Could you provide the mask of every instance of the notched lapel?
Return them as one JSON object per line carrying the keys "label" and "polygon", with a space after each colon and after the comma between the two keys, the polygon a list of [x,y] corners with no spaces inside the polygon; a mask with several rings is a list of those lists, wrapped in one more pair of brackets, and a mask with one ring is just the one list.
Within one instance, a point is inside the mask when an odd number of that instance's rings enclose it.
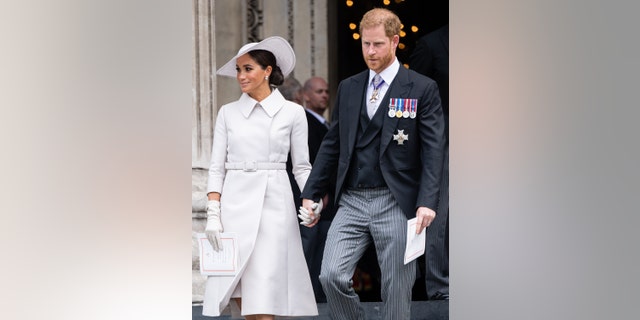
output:
{"label": "notched lapel", "polygon": [[360,112],[364,103],[363,99],[366,92],[366,86],[368,78],[368,71],[363,73],[359,76],[354,78],[347,90],[348,91],[341,94],[348,94],[348,104],[349,108],[347,112],[347,123],[349,152],[351,152],[355,145],[356,136],[358,131]]}

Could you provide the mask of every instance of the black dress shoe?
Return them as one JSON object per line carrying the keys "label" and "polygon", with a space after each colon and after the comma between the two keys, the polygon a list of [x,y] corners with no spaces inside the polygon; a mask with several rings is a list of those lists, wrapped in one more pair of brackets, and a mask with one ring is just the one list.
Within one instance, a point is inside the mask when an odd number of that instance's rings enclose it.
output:
{"label": "black dress shoe", "polygon": [[449,300],[449,295],[448,293],[444,293],[438,292],[430,297],[429,296],[429,300]]}

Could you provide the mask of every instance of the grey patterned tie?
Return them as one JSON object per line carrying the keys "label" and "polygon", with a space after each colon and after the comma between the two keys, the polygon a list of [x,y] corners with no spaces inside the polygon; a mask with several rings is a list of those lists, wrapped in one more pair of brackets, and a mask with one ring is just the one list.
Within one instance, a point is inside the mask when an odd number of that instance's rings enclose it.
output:
{"label": "grey patterned tie", "polygon": [[377,102],[380,90],[384,83],[384,81],[379,74],[376,74],[372,80],[372,82],[373,90],[371,96],[367,105],[367,112],[370,119],[372,118],[376,111],[377,110],[378,102]]}

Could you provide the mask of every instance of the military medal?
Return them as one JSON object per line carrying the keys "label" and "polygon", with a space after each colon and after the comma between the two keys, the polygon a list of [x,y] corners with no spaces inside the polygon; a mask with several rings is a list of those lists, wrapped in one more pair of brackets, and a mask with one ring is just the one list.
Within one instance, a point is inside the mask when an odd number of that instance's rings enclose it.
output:
{"label": "military medal", "polygon": [[390,98],[388,110],[388,116],[391,118],[395,117],[398,118],[415,118],[417,115],[417,105],[418,99]]}
{"label": "military medal", "polygon": [[397,106],[395,115],[397,118],[401,118],[402,116],[402,111],[405,100],[406,99],[398,99],[398,106]]}
{"label": "military medal", "polygon": [[404,134],[404,130],[398,130],[398,133],[393,135],[393,140],[397,141],[398,145],[403,145],[403,142],[408,140],[409,136],[408,134]]}
{"label": "military medal", "polygon": [[417,103],[417,99],[411,99],[410,108],[410,118],[412,118],[412,119],[416,117]]}
{"label": "military medal", "polygon": [[376,75],[372,81],[373,89],[373,91],[371,97],[369,101],[370,103],[374,103],[378,100],[379,91],[384,83],[384,81],[377,73]]}
{"label": "military medal", "polygon": [[370,103],[375,103],[376,99],[377,101],[378,96],[379,88],[374,88],[374,91],[373,89],[372,95],[370,99]]}
{"label": "military medal", "polygon": [[404,118],[408,118],[410,114],[409,115],[410,99],[406,99],[405,103],[404,104],[402,117]]}
{"label": "military medal", "polygon": [[388,116],[392,118],[395,116],[395,110],[397,103],[397,98],[391,98],[390,101],[389,105]]}

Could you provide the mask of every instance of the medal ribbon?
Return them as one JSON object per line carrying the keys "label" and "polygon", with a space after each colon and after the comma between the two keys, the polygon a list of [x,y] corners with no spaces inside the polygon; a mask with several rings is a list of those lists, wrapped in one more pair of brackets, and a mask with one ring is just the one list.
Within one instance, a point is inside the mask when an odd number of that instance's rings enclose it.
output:
{"label": "medal ribbon", "polygon": [[376,74],[372,80],[373,90],[370,100],[372,103],[376,101],[378,97],[379,91],[379,90],[382,86],[384,83],[384,81],[379,74]]}

